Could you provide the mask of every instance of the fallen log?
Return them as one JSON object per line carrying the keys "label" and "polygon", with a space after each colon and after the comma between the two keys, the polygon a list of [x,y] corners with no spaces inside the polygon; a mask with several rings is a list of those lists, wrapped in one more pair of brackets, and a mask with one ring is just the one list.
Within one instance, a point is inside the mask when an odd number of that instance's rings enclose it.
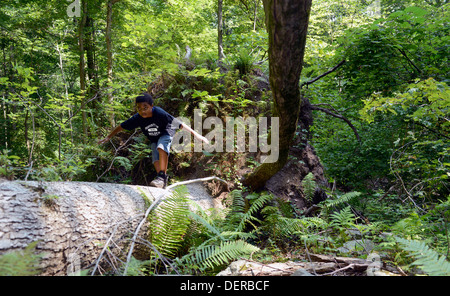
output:
{"label": "fallen log", "polygon": [[345,257],[333,256],[318,254],[309,254],[310,257],[312,261],[321,262],[327,262],[342,263],[348,265],[353,264],[366,265],[366,268],[369,264],[373,263],[372,262],[359,258]]}
{"label": "fallen log", "polygon": [[[113,184],[78,182],[58,182],[12,181],[0,180],[0,255],[11,251],[22,250],[32,243],[37,241],[36,252],[43,255],[40,265],[43,275],[64,275],[92,267],[108,239],[112,246],[118,249],[130,243],[130,239],[143,217],[149,202],[170,193],[167,190],[149,187],[118,184]],[[145,223],[140,230],[143,234],[146,230]]]}

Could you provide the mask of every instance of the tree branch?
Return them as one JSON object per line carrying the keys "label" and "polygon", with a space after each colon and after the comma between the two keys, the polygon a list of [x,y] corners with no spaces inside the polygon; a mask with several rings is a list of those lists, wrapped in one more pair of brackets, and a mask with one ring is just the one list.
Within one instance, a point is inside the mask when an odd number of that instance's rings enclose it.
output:
{"label": "tree branch", "polygon": [[420,73],[422,73],[422,70],[416,66],[414,62],[409,58],[404,50],[398,47],[397,48],[401,54],[405,57],[410,64],[414,68]]}
{"label": "tree branch", "polygon": [[301,84],[300,88],[302,88],[306,85],[307,86],[313,83],[326,76],[335,71],[344,64],[347,61],[343,60],[341,62],[332,68],[328,71],[322,74],[311,80]]}
{"label": "tree branch", "polygon": [[[159,204],[160,200],[164,197],[164,194],[162,194],[156,198],[154,198],[154,200],[150,206],[147,209],[144,215],[144,217],[140,222],[136,229],[132,238],[130,248],[127,257],[126,263],[124,269],[123,275],[126,275],[131,258],[135,243],[139,232],[141,228],[144,224],[147,219],[147,217],[155,206]],[[149,193],[153,196],[151,192]]]}
{"label": "tree branch", "polygon": [[311,105],[311,109],[314,110],[320,111],[332,116],[340,119],[344,121],[350,126],[354,133],[359,143],[361,140],[356,128],[351,122],[350,120],[340,114],[338,114],[334,113],[327,109],[319,107],[316,105]]}
{"label": "tree branch", "polygon": [[228,186],[227,182],[224,180],[215,176],[211,176],[213,177],[209,177],[196,179],[186,181],[178,182],[169,186],[166,187],[166,190],[168,190],[174,187],[187,184],[198,182],[201,182],[213,180],[217,180],[221,182],[222,182]]}

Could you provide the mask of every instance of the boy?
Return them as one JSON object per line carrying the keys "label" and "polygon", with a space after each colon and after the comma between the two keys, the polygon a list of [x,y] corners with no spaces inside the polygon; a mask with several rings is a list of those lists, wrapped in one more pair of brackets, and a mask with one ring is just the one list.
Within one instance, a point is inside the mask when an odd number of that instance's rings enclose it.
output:
{"label": "boy", "polygon": [[149,93],[144,93],[136,98],[137,113],[127,120],[123,122],[118,126],[105,138],[99,141],[98,144],[103,144],[107,142],[118,133],[123,130],[134,130],[138,126],[151,142],[152,158],[155,169],[157,173],[157,177],[151,182],[150,186],[161,188],[165,188],[167,184],[167,174],[168,158],[173,137],[177,129],[182,128],[186,129],[197,138],[207,143],[210,143],[206,138],[200,135],[189,127],[162,109],[153,105],[153,99]]}

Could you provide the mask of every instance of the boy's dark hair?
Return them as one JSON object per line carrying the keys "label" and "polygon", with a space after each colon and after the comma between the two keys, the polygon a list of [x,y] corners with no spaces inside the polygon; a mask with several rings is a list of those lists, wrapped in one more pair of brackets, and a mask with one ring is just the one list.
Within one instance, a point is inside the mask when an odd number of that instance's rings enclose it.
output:
{"label": "boy's dark hair", "polygon": [[148,103],[148,104],[153,106],[153,99],[151,95],[147,93],[144,93],[139,96],[136,97],[136,103]]}

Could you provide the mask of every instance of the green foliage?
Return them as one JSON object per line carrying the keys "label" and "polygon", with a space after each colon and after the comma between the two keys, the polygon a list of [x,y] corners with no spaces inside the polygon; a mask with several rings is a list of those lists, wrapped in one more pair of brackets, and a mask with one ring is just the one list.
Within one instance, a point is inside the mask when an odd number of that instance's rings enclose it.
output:
{"label": "green foliage", "polygon": [[316,183],[314,180],[314,176],[312,173],[308,173],[302,181],[301,186],[302,184],[303,191],[305,195],[306,200],[310,201],[311,202],[315,192],[317,184]]}
{"label": "green foliage", "polygon": [[[390,112],[396,115],[400,114],[404,116],[406,120],[412,120],[423,124],[430,127],[438,125],[442,128],[444,133],[448,132],[450,124],[444,120],[445,115],[448,114],[450,103],[450,88],[443,82],[438,82],[432,78],[422,81],[418,79],[415,83],[407,85],[407,90],[403,93],[398,93],[392,97],[385,97],[375,94],[369,99],[365,101],[365,106],[359,113],[369,122],[373,122],[375,112]],[[439,124],[440,120],[443,123]]]}
{"label": "green foliage", "polygon": [[[361,115],[369,122],[374,120],[374,116],[379,112],[390,112],[407,126],[415,125],[414,132],[410,130],[406,134],[400,135],[394,143],[396,150],[391,157],[391,170],[394,175],[409,187],[406,193],[411,196],[424,197],[441,197],[447,189],[445,184],[448,179],[449,164],[448,152],[450,148],[446,139],[450,130],[450,126],[445,114],[449,113],[450,99],[450,87],[431,78],[423,81],[418,81],[407,86],[406,91],[397,93],[392,97],[384,97],[375,95],[365,101],[365,106],[361,111]],[[419,177],[420,183],[416,183]]]}
{"label": "green foliage", "polygon": [[234,240],[232,241],[224,241],[220,242],[220,245],[207,245],[196,248],[184,257],[180,259],[181,262],[197,268],[201,270],[204,270],[208,268],[212,269],[218,266],[222,266],[232,261],[240,258],[246,255],[250,255],[260,250],[260,249],[242,240]]}
{"label": "green foliage", "polygon": [[[302,90],[313,104],[319,104],[346,117],[356,127],[362,142],[357,141],[352,131],[346,123],[317,112],[312,130],[312,142],[319,154],[328,174],[339,184],[349,189],[364,190],[378,182],[396,182],[398,187],[404,182],[411,197],[439,198],[445,193],[446,165],[448,121],[444,114],[448,114],[448,46],[448,28],[445,24],[449,22],[448,5],[433,6],[413,1],[402,1],[398,4],[382,2],[378,14],[372,19],[361,20],[354,13],[356,25],[352,26],[338,22],[339,18],[330,17],[329,26],[314,27],[314,40],[310,42],[308,54],[319,61],[306,66],[304,80],[310,80],[341,61],[347,61],[341,68]],[[318,10],[311,24],[319,17],[324,21],[331,14],[347,16],[347,3],[333,4],[330,11],[322,10],[328,4],[318,0],[315,4]],[[362,7],[360,2],[352,7],[360,12],[369,7]],[[339,35],[336,39],[330,34],[324,34],[326,30]]]}
{"label": "green foliage", "polygon": [[336,208],[342,205],[346,204],[353,199],[360,196],[362,194],[359,192],[350,192],[340,195],[333,195],[329,198],[321,203],[321,204],[325,210],[330,210],[328,209]]}
{"label": "green foliage", "polygon": [[10,151],[6,149],[4,149],[0,154],[0,176],[3,177],[10,179],[8,178],[13,178],[14,176],[15,167],[20,166],[20,157],[13,155],[8,155]]}
{"label": "green foliage", "polygon": [[331,227],[335,227],[338,229],[346,229],[351,227],[354,225],[355,217],[351,210],[350,206],[348,206],[341,210],[342,211],[332,213],[330,216],[331,221],[330,225]]}
{"label": "green foliage", "polygon": [[29,245],[24,249],[20,251],[14,251],[4,254],[0,256],[0,276],[28,276],[37,275],[40,273],[40,269],[39,265],[42,255],[35,255],[35,248],[38,242],[34,242]]}
{"label": "green foliage", "polygon": [[239,72],[240,77],[243,77],[245,75],[249,74],[252,69],[253,65],[253,61],[252,56],[247,53],[241,52],[240,52],[236,59],[236,61],[234,65],[234,68],[238,70]]}
{"label": "green foliage", "polygon": [[[358,142],[352,129],[342,120],[314,111],[314,125],[310,128],[308,142],[315,147],[327,174],[345,194],[334,194],[318,205],[321,209],[316,217],[304,217],[288,202],[275,199],[268,193],[248,194],[243,191],[234,191],[229,212],[209,214],[189,211],[183,191],[178,192],[152,214],[151,242],[165,255],[186,264],[186,270],[209,271],[256,250],[256,245],[279,251],[288,245],[307,246],[311,251],[332,252],[348,239],[346,230],[357,227],[366,236],[380,228],[409,239],[424,241],[431,248],[443,254],[448,247],[448,201],[442,201],[448,197],[449,159],[448,133],[449,81],[449,4],[444,1],[315,0],[313,4],[301,83],[312,80],[345,59],[342,67],[302,89],[302,93],[309,101],[344,117],[355,126],[361,138]],[[94,143],[134,112],[134,98],[139,92],[152,91],[157,104],[175,116],[193,117],[193,109],[201,109],[205,116],[270,116],[273,109],[268,81],[268,36],[265,28],[263,2],[231,1],[224,3],[224,58],[219,64],[217,54],[217,4],[213,1],[200,0],[188,1],[119,1],[113,5],[112,26],[112,74],[107,72],[106,34],[97,28],[106,26],[106,6],[98,0],[86,1],[90,24],[81,32],[80,22],[68,17],[64,1],[20,1],[4,0],[0,9],[0,59],[0,176],[8,178],[57,181],[66,180],[119,182],[146,184],[148,175],[152,174],[149,147],[144,137],[124,132],[101,148]],[[176,154],[170,160],[178,164],[170,167],[183,173],[204,170],[231,181],[240,189],[241,157],[235,153],[205,154],[199,156]],[[86,96],[80,90],[80,40],[85,44]],[[311,202],[317,185],[310,174],[300,185],[307,200]],[[148,263],[132,260],[129,270],[132,275],[142,274]],[[258,164],[253,155],[245,155],[247,169]],[[355,213],[362,213],[372,224],[360,224]],[[185,57],[186,45],[193,51],[188,61]],[[405,260],[399,252],[396,259]]]}
{"label": "green foliage", "polygon": [[263,206],[273,199],[272,195],[265,192],[261,194],[252,193],[244,197],[242,190],[234,190],[231,194],[232,200],[232,204],[230,208],[227,218],[226,228],[232,231],[243,232],[246,228],[248,224],[252,225],[256,229],[254,222],[261,222],[255,216],[256,213],[263,208]]}
{"label": "green foliage", "polygon": [[445,256],[441,256],[435,251],[427,246],[424,242],[412,240],[408,240],[400,238],[396,238],[397,241],[401,246],[404,250],[411,252],[411,256],[413,256],[416,260],[412,264],[418,267],[431,276],[450,276],[450,263]]}
{"label": "green foliage", "polygon": [[346,242],[349,238],[347,231],[357,228],[362,235],[370,232],[367,225],[358,225],[353,209],[347,204],[354,198],[362,194],[358,192],[350,192],[339,197],[334,195],[328,199],[318,204],[319,208],[322,208],[318,216],[308,217],[303,216],[299,217],[286,217],[280,210],[280,206],[269,205],[263,208],[262,212],[264,219],[262,225],[258,230],[260,235],[267,236],[270,241],[272,241],[281,248],[293,248],[293,244],[298,248],[306,246],[312,252],[320,253],[327,252],[336,252],[336,248]]}
{"label": "green foliage", "polygon": [[[215,217],[206,213],[199,207],[188,215],[192,218],[192,223],[190,227],[191,231],[185,240],[190,242],[191,244],[187,253],[181,257],[177,258],[178,265],[188,270],[195,270],[204,272],[207,270],[212,270],[239,258],[247,256],[259,251],[259,248],[245,241],[253,235],[244,231],[245,224],[249,223],[254,227],[256,227],[253,222],[258,220],[253,215],[267,202],[273,197],[265,193],[260,196],[255,194],[250,197],[252,201],[250,208],[247,206],[245,199],[240,191],[234,191],[233,198],[233,204],[230,209],[228,215]],[[238,219],[239,216],[242,220]]]}
{"label": "green foliage", "polygon": [[170,257],[172,258],[176,256],[177,252],[181,246],[190,223],[189,216],[188,198],[187,197],[188,193],[186,187],[180,186],[175,189],[172,194],[165,199],[149,217],[150,228],[149,231],[149,240],[159,251],[164,256]]}
{"label": "green foliage", "polygon": [[[156,208],[149,217],[150,226],[149,233],[149,240],[162,256],[173,258],[178,268],[188,272],[204,272],[211,271],[232,261],[252,254],[261,249],[245,241],[250,235],[242,231],[243,225],[229,216],[224,219],[224,216],[216,217],[207,214],[197,205],[189,201],[187,197],[188,193],[184,186],[180,186]],[[248,212],[255,213],[268,199],[266,194],[261,198],[255,198],[254,205],[248,209],[243,221],[255,221]],[[242,198],[238,197],[233,208],[239,212],[243,211],[245,207],[241,202]],[[139,262],[137,271],[148,263]]]}

